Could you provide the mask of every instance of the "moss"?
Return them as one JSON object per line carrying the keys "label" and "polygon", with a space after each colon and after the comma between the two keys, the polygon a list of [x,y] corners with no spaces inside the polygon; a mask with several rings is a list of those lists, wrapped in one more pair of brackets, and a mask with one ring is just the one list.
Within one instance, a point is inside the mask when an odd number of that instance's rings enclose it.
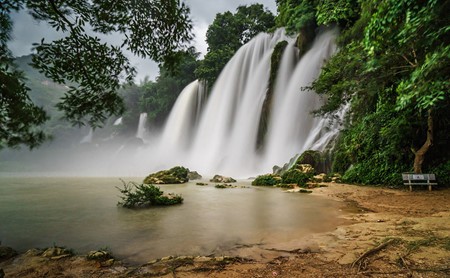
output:
{"label": "moss", "polygon": [[143,182],[145,184],[176,184],[185,183],[189,181],[188,177],[189,169],[180,166],[176,166],[168,170],[164,170],[154,173],[151,174],[146,177]]}
{"label": "moss", "polygon": [[298,186],[305,187],[307,182],[311,179],[313,175],[309,173],[304,173],[297,169],[290,169],[281,176],[282,180],[282,183],[289,184],[297,184]]}
{"label": "moss", "polygon": [[252,181],[252,185],[257,186],[272,186],[277,185],[281,183],[281,178],[279,175],[273,174],[268,174],[264,175],[261,175],[257,177],[256,177],[254,181]]}
{"label": "moss", "polygon": [[259,124],[257,139],[257,146],[260,147],[264,143],[264,139],[267,132],[268,123],[269,121],[272,103],[274,88],[275,90],[275,83],[278,72],[280,62],[281,62],[282,55],[284,51],[288,44],[287,40],[278,42],[273,51],[271,58],[271,63],[269,81],[268,88],[262,108],[262,111]]}

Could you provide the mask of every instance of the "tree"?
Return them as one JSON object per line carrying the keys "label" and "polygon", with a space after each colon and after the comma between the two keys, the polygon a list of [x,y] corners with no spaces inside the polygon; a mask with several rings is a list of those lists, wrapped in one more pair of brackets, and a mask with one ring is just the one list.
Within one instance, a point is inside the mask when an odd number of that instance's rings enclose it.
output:
{"label": "tree", "polygon": [[218,13],[213,22],[208,28],[206,35],[206,41],[208,44],[208,52],[196,72],[199,78],[207,81],[209,85],[212,85],[226,64],[240,47],[249,41],[260,32],[264,32],[272,28],[275,23],[273,14],[269,11],[261,4],[255,4],[248,6],[239,6],[235,14],[228,11],[224,13]]}
{"label": "tree", "polygon": [[[8,28],[2,28],[2,58],[1,74],[13,78],[17,84],[23,84],[23,78],[10,68],[13,64],[9,51],[6,46],[12,26],[10,12],[25,9],[37,20],[48,22],[52,27],[66,35],[61,39],[48,43],[43,39],[35,45],[36,53],[33,58],[33,65],[55,82],[69,84],[69,89],[57,107],[65,112],[65,117],[74,124],[82,125],[86,123],[97,128],[111,115],[117,115],[123,112],[123,100],[116,94],[123,81],[132,82],[135,71],[121,50],[126,48],[136,55],[153,59],[171,69],[175,66],[180,57],[179,51],[185,49],[192,36],[191,32],[192,26],[189,16],[189,8],[178,0],[144,0],[134,1],[78,0],[55,0],[43,1],[21,0],[9,0],[1,2],[0,11],[0,23]],[[2,134],[0,148],[6,146],[15,146],[22,143],[32,146],[42,140],[42,133],[35,133],[35,137],[19,141],[9,139]],[[2,119],[10,122],[14,115],[7,108],[12,105],[11,98],[6,98],[6,92],[2,87]],[[122,46],[110,45],[101,41],[97,35],[107,35],[113,33],[123,35]],[[38,116],[39,120],[24,122],[23,135],[36,125],[43,122],[43,118]],[[26,95],[24,86],[8,86],[8,90],[14,95]],[[9,122],[2,126],[12,126]],[[26,110],[19,113],[24,114]],[[17,88],[22,88],[20,92]]]}
{"label": "tree", "polygon": [[414,146],[410,147],[415,155],[414,164],[414,172],[421,173],[426,153],[433,144],[434,136],[433,112],[437,109],[448,109],[450,86],[450,48],[449,44],[450,24],[446,14],[450,7],[450,2],[437,0],[421,2],[406,0],[397,1],[391,0],[386,0],[381,2],[377,12],[373,16],[371,21],[366,29],[365,44],[366,49],[371,55],[372,61],[376,62],[381,55],[401,57],[402,63],[396,66],[406,73],[397,86],[396,91],[398,95],[397,102],[397,110],[405,109],[409,106],[414,110],[417,117],[424,117],[422,111],[427,111],[424,121],[426,122],[426,139],[419,149]]}
{"label": "tree", "polygon": [[399,181],[398,176],[399,171],[410,171],[414,159],[414,172],[422,172],[423,162],[427,162],[427,169],[446,167],[450,154],[448,150],[449,129],[448,118],[450,107],[449,80],[450,72],[449,21],[445,13],[449,8],[450,1],[443,1],[382,0],[373,2],[360,2],[359,17],[356,21],[348,21],[339,39],[340,50],[325,66],[319,78],[313,85],[316,92],[326,95],[326,102],[319,112],[325,114],[337,110],[343,103],[350,102],[351,106],[348,121],[335,150],[335,170],[346,171],[345,178],[350,182],[395,184]]}
{"label": "tree", "polygon": [[180,63],[173,73],[164,67],[160,67],[160,75],[157,77],[156,82],[147,82],[141,85],[142,94],[139,101],[140,110],[147,112],[149,124],[158,128],[162,126],[167,118],[178,96],[184,87],[196,79],[195,70],[198,65],[198,61],[199,53],[194,50],[196,49],[192,47],[185,51],[181,52]]}
{"label": "tree", "polygon": [[16,10],[19,8],[19,3],[2,3],[0,18],[0,88],[1,92],[0,105],[0,149],[5,146],[14,147],[23,144],[27,144],[32,149],[44,141],[47,137],[43,132],[35,129],[35,127],[44,123],[48,118],[44,110],[33,103],[28,96],[28,89],[23,82],[23,74],[17,70],[13,63],[13,57],[7,46],[12,28],[12,24],[9,15],[9,11]]}

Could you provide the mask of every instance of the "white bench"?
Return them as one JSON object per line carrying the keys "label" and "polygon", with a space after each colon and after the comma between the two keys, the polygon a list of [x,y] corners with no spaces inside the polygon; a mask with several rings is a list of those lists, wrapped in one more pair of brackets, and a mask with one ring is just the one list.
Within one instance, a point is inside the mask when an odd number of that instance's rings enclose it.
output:
{"label": "white bench", "polygon": [[437,185],[435,174],[421,174],[407,173],[403,173],[402,176],[404,185],[408,185],[409,186],[409,190],[412,191],[412,186],[415,185],[428,185],[428,190],[431,191],[432,189],[432,185]]}

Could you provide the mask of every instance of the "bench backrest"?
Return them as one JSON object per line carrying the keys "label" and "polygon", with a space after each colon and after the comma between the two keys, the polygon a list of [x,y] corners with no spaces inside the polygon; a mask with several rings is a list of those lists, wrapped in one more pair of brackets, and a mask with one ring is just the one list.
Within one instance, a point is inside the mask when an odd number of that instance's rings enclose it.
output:
{"label": "bench backrest", "polygon": [[435,175],[436,174],[417,174],[411,173],[413,174],[408,173],[406,174],[402,174],[403,181],[414,181],[419,180],[434,181],[436,180]]}

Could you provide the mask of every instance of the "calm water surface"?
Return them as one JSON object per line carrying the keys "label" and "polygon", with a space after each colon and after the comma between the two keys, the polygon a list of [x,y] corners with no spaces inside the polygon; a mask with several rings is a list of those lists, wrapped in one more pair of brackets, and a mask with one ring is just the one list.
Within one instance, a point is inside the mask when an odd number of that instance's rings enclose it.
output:
{"label": "calm water surface", "polygon": [[[295,193],[286,193],[279,189],[271,188],[251,187],[249,181],[240,182],[238,186],[247,186],[247,188],[218,189],[211,183],[207,186],[197,186],[194,182],[181,185],[161,185],[161,189],[167,193],[172,192],[183,195],[184,201],[182,205],[135,210],[124,209],[116,206],[120,193],[115,187],[121,185],[119,178],[64,178],[0,177],[0,242],[21,251],[36,247],[42,248],[54,245],[66,246],[82,253],[101,248],[108,247],[116,256],[131,262],[142,263],[152,259],[170,255],[192,255],[219,254],[233,248],[238,244],[286,242],[306,235],[310,233],[327,231],[336,228],[339,214],[339,203],[314,196]],[[135,182],[142,178],[134,178]]]}

